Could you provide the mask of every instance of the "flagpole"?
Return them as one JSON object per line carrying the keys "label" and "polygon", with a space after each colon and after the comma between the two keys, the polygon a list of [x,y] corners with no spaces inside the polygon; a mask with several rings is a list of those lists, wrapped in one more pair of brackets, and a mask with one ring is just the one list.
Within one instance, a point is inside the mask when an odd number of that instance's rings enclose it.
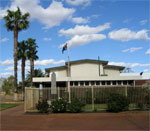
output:
{"label": "flagpole", "polygon": [[71,103],[71,96],[70,83],[70,63],[69,50],[69,46],[67,44],[68,57],[68,87],[69,99],[69,103]]}

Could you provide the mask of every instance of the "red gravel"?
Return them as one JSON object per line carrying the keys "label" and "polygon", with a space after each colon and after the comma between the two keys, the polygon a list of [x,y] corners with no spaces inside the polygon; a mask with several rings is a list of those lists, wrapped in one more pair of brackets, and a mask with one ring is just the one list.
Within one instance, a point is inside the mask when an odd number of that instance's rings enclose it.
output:
{"label": "red gravel", "polygon": [[39,131],[46,130],[148,130],[150,129],[149,122],[149,111],[133,111],[118,113],[89,113],[69,114],[50,114],[46,115],[38,114],[24,114],[23,109],[23,103],[22,105],[6,110],[0,112],[1,114],[1,120],[0,124],[1,128],[2,131],[7,130],[41,130]]}

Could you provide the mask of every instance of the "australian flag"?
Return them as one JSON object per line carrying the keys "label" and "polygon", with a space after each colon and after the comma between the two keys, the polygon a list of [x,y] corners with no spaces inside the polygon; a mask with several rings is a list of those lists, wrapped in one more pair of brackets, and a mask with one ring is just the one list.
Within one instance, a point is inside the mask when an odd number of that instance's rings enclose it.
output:
{"label": "australian flag", "polygon": [[66,50],[67,50],[67,43],[63,46],[62,53]]}

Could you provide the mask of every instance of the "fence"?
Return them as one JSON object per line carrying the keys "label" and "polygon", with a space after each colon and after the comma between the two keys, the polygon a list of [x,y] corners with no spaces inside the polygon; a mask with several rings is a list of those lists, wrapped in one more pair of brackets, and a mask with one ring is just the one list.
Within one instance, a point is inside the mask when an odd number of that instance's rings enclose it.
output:
{"label": "fence", "polygon": [[[82,109],[87,111],[98,110],[106,110],[107,107],[106,102],[107,104],[107,99],[110,93],[115,92],[122,94],[128,97],[128,98],[130,102],[130,109],[136,109],[138,103],[144,104],[148,103],[149,105],[150,97],[150,87],[143,87],[145,88],[139,87],[131,87],[127,86],[121,87],[115,87],[109,86],[111,87],[106,86],[102,87],[90,86],[92,87],[71,87],[71,100],[76,97],[78,98],[85,103],[85,107]],[[56,95],[52,94],[51,93],[51,88],[45,88],[41,89],[37,88],[25,88],[25,100],[24,111],[27,112],[32,112],[37,111],[36,106],[37,102],[38,104],[39,99],[47,99],[47,101],[50,105],[52,100],[63,98],[66,99],[68,102],[68,95],[67,88],[58,87]]]}

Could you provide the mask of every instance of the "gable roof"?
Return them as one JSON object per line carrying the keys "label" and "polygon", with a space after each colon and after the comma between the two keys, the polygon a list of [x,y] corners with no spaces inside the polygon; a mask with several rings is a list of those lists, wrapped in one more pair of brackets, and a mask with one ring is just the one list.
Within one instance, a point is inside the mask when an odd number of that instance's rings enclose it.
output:
{"label": "gable roof", "polygon": [[[111,65],[107,65],[108,63],[108,61],[98,60],[88,59],[84,59],[82,60],[70,61],[70,65],[78,64],[85,63],[92,63],[103,64],[104,66],[104,68],[111,69],[117,69],[122,70],[126,67],[120,66]],[[54,67],[50,68],[46,68],[45,71],[48,72],[55,70],[60,70],[67,69],[68,62],[65,62],[65,65],[63,66]]]}

